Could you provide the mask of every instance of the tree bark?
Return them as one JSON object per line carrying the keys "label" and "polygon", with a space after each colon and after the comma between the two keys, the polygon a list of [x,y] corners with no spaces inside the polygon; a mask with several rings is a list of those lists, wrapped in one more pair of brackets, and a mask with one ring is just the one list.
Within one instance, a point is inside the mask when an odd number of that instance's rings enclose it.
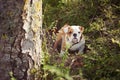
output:
{"label": "tree bark", "polygon": [[23,28],[25,31],[25,37],[26,38],[22,39],[21,45],[22,53],[28,54],[31,58],[33,60],[29,61],[29,66],[28,75],[30,71],[30,70],[35,67],[37,70],[40,66],[41,61],[40,63],[40,61],[42,57],[41,54],[41,42],[40,35],[42,34],[40,34],[42,30],[42,0],[26,0],[25,2],[24,11],[23,15],[22,15],[24,23]]}
{"label": "tree bark", "polygon": [[42,31],[42,0],[0,0],[0,39],[0,80],[10,80],[14,78],[14,79],[19,80],[35,80],[35,78],[31,72],[32,69],[38,69],[40,68],[42,55],[41,54],[41,40],[40,36]]}

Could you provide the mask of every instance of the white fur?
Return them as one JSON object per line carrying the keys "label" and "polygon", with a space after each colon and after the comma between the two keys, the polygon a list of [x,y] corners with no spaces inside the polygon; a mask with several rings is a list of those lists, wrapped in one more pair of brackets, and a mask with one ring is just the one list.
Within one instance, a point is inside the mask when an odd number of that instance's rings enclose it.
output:
{"label": "white fur", "polygon": [[69,48],[71,49],[69,50],[75,51],[73,50],[78,50],[79,48],[79,53],[83,53],[83,51],[85,47],[85,41],[83,37],[80,42],[76,44],[75,44]]}
{"label": "white fur", "polygon": [[[80,26],[70,26],[73,30],[73,32],[72,32],[70,37],[69,38],[66,34],[65,36],[66,40],[65,38],[66,43],[66,47],[69,48],[69,49],[75,51],[73,50],[78,50],[79,48],[79,53],[82,53],[85,46],[85,41],[83,36],[81,40],[80,38],[82,35],[82,31],[80,31]],[[78,43],[76,44],[75,45],[72,41],[74,38],[73,34],[77,34],[76,38],[78,39]],[[68,31],[68,27],[66,27],[65,29],[64,27],[64,32],[67,33]],[[63,54],[63,51],[60,52]],[[80,33],[79,34],[79,32],[80,32]]]}
{"label": "white fur", "polygon": [[68,31],[68,27],[66,27],[63,29],[66,34]]}

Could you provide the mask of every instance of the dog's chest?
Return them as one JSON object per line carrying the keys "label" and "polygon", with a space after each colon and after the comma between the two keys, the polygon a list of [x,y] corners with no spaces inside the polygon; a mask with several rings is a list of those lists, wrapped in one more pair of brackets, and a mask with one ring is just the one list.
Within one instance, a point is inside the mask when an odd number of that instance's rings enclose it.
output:
{"label": "dog's chest", "polygon": [[83,50],[85,46],[85,40],[83,38],[80,42],[71,46],[70,46],[69,50],[73,52],[75,51],[82,52],[83,52]]}

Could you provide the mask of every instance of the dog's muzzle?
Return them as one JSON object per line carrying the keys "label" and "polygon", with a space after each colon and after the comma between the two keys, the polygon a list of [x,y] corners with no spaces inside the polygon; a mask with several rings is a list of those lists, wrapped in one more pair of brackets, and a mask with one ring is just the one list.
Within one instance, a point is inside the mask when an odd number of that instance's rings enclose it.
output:
{"label": "dog's muzzle", "polygon": [[78,43],[78,39],[77,38],[73,38],[72,41],[74,44],[77,43]]}

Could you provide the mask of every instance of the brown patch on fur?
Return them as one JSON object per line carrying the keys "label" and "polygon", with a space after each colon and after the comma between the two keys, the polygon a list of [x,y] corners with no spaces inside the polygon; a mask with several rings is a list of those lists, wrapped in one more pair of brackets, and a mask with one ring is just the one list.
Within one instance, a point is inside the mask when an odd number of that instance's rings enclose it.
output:
{"label": "brown patch on fur", "polygon": [[79,27],[81,32],[85,31],[84,30],[84,27],[81,26]]}
{"label": "brown patch on fur", "polygon": [[54,50],[58,48],[57,47],[61,44],[62,41],[61,50],[65,50],[66,42],[65,41],[65,37],[66,35],[64,31],[64,27],[65,28],[70,26],[67,24],[66,24],[58,31],[55,44],[54,45],[54,49],[53,47]]}
{"label": "brown patch on fur", "polygon": [[70,37],[73,32],[73,30],[70,26],[68,29],[67,35]]}

